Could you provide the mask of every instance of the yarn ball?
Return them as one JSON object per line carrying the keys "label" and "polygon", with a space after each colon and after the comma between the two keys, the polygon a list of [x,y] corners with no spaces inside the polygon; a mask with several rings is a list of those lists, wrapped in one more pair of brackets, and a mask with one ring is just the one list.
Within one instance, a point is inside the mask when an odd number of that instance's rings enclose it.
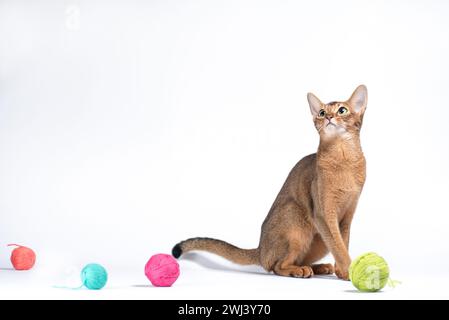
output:
{"label": "yarn ball", "polygon": [[15,270],[27,270],[31,269],[34,265],[36,260],[36,255],[33,250],[27,247],[14,244],[10,244],[7,246],[17,246],[17,248],[16,248],[12,251],[10,260]]}
{"label": "yarn ball", "polygon": [[91,263],[86,265],[81,272],[81,276],[82,284],[86,287],[91,290],[99,290],[105,286],[108,279],[108,275],[106,269],[100,265],[95,263]]}
{"label": "yarn ball", "polygon": [[151,257],[145,266],[145,274],[150,281],[154,286],[161,287],[170,287],[177,279],[180,273],[179,265],[175,259],[170,255],[166,254],[156,254]]}
{"label": "yarn ball", "polygon": [[389,277],[389,268],[387,262],[379,255],[373,252],[369,252],[359,256],[358,258],[352,261],[349,270],[349,277],[354,286],[359,290],[365,292],[375,292],[384,288],[388,281]]}

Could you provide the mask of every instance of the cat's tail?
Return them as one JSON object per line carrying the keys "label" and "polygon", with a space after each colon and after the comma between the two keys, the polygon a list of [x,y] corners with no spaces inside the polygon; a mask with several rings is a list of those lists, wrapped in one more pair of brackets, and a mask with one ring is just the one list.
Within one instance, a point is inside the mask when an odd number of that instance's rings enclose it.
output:
{"label": "cat's tail", "polygon": [[197,250],[210,252],[218,255],[237,264],[244,265],[260,265],[259,258],[259,249],[241,249],[224,241],[208,238],[200,238],[190,238],[175,245],[172,250],[172,254],[175,258],[179,258],[183,254],[187,252]]}

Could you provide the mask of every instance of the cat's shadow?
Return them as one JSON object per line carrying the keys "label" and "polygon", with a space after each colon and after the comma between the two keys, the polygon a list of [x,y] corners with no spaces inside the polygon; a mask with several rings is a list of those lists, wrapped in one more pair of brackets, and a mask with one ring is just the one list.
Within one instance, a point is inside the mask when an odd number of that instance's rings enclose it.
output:
{"label": "cat's shadow", "polygon": [[181,260],[185,260],[193,262],[205,268],[219,271],[230,272],[240,272],[259,275],[269,275],[271,274],[266,272],[262,269],[258,269],[261,268],[256,266],[246,267],[240,267],[242,268],[227,266],[216,262],[204,255],[193,252],[188,252],[182,256]]}
{"label": "cat's shadow", "polygon": [[[220,264],[216,262],[204,255],[193,252],[188,252],[182,256],[181,260],[185,260],[193,262],[205,268],[219,271],[230,272],[235,272],[266,276],[278,276],[273,273],[270,273],[262,269],[262,267],[257,266],[233,267]],[[332,275],[317,275],[312,278],[314,279],[339,280],[336,276]]]}

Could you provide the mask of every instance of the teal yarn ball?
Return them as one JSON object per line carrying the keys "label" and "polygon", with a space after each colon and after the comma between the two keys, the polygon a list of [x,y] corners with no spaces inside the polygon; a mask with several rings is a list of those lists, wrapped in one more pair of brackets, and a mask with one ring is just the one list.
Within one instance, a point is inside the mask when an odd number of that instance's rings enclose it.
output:
{"label": "teal yarn ball", "polygon": [[97,290],[101,289],[105,286],[108,279],[108,275],[106,269],[101,265],[94,263],[92,263],[87,265],[82,269],[81,273],[81,277],[83,285],[87,288],[91,290]]}

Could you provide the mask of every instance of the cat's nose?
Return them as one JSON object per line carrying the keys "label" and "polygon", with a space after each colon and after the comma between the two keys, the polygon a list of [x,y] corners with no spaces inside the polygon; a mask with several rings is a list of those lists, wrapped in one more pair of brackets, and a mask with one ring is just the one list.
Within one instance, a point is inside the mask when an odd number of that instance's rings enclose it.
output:
{"label": "cat's nose", "polygon": [[334,115],[327,115],[326,117],[329,121],[332,120],[333,116]]}

